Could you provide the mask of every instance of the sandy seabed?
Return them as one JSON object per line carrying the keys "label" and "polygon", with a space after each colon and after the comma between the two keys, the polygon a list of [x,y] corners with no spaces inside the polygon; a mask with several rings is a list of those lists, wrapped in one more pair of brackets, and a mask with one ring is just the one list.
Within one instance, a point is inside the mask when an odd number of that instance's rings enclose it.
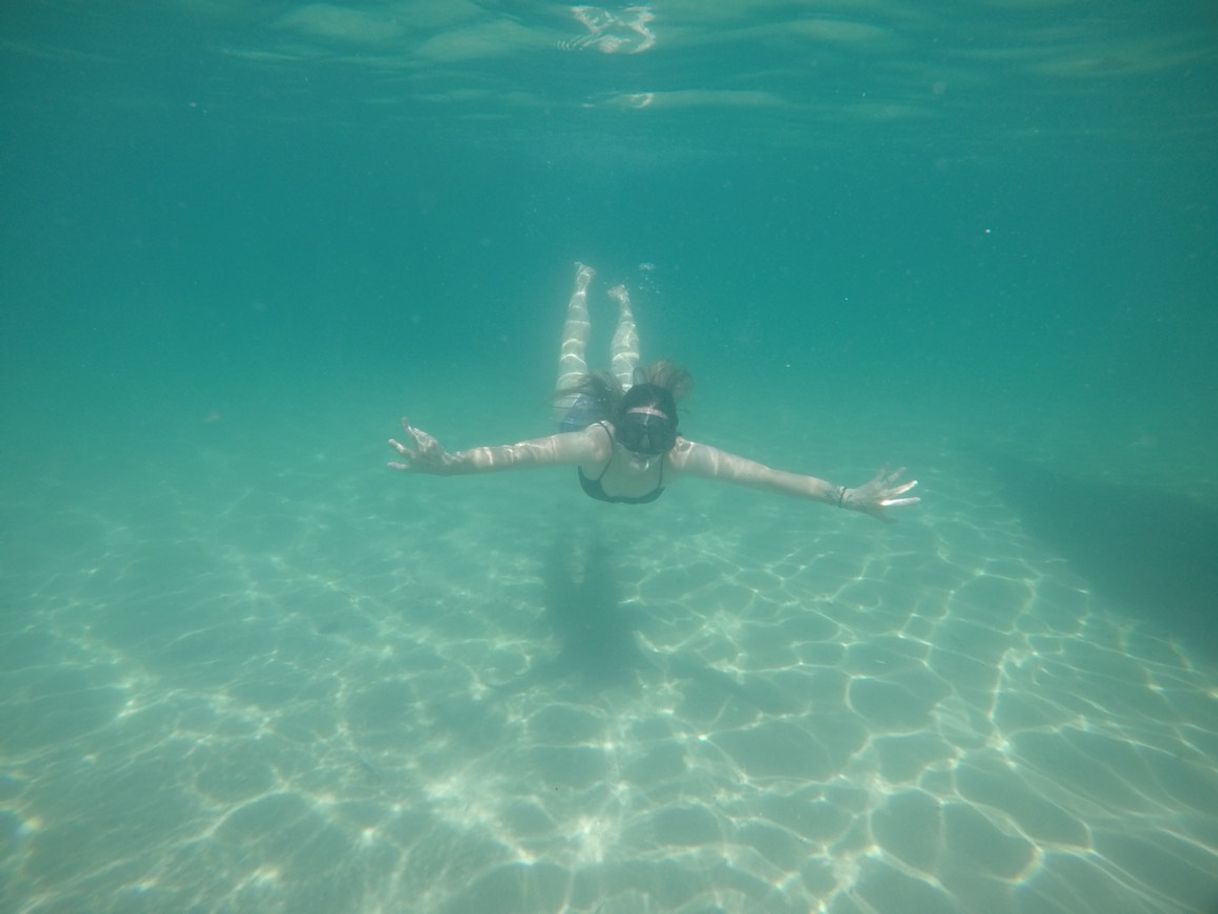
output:
{"label": "sandy seabed", "polygon": [[26,519],[13,543],[0,644],[0,909],[16,912],[326,912],[672,914],[872,914],[1119,914],[1209,911],[1218,897],[1218,668],[1173,636],[1107,607],[1067,563],[1031,538],[985,483],[953,489],[964,468],[922,480],[926,502],[892,528],[816,506],[683,481],[651,513],[596,504],[545,474],[470,480],[408,480],[375,470],[337,470],[323,453],[262,474],[234,458],[203,451],[193,474],[118,485],[44,509],[62,481],[48,479],[6,495],[8,516]]}

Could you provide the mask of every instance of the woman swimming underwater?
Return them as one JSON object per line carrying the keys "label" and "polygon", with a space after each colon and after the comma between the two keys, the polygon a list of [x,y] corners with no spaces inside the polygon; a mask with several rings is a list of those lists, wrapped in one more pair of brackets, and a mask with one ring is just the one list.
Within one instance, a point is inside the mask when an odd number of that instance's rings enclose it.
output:
{"label": "woman swimming underwater", "polygon": [[581,487],[592,498],[612,503],[641,504],[656,502],[667,486],[684,476],[699,476],[810,499],[888,520],[887,510],[916,504],[921,499],[907,495],[917,484],[916,480],[901,481],[903,470],[882,473],[858,487],[839,486],[814,476],[785,472],[686,438],[679,433],[677,403],[693,388],[688,372],[666,360],[641,369],[638,336],[628,294],[622,285],[609,291],[619,305],[619,320],[612,341],[611,372],[588,372],[585,355],[590,329],[587,307],[587,289],[595,271],[577,263],[574,289],[567,307],[555,397],[561,416],[558,434],[510,445],[487,446],[447,453],[434,437],[402,420],[406,443],[391,438],[389,444],[402,459],[387,464],[393,470],[438,475],[459,475],[540,466],[575,466]]}

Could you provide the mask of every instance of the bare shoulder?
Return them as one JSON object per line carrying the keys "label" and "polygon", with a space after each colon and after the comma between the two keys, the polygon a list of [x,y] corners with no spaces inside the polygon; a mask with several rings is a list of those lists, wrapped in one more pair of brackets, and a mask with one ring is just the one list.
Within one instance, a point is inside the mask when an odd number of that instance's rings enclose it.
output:
{"label": "bare shoulder", "polygon": [[567,452],[577,463],[600,463],[608,461],[612,455],[612,430],[599,423],[595,423],[579,431],[562,433],[558,436]]}

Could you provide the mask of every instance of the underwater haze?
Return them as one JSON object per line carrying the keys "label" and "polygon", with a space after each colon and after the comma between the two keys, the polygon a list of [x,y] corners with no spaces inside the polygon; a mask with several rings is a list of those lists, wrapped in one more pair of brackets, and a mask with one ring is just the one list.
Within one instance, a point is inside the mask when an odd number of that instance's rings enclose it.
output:
{"label": "underwater haze", "polygon": [[[6,0],[0,15],[0,911],[24,914],[1210,914],[1218,911],[1218,109],[1218,16],[1209,0],[691,0],[597,7],[526,1]],[[848,487],[903,465],[922,499],[884,523],[834,507],[700,479],[678,480],[652,505],[603,504],[585,496],[570,467],[441,479],[386,470],[403,415],[453,450],[548,436],[562,322],[579,262],[591,266],[592,367],[607,368],[619,282],[632,297],[645,361],[676,359],[696,380],[680,425],[690,439]]]}

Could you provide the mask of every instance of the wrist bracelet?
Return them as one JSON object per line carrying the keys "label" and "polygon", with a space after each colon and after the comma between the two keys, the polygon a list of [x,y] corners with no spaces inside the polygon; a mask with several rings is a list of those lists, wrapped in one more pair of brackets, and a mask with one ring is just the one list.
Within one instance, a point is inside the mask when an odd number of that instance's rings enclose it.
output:
{"label": "wrist bracelet", "polygon": [[846,494],[848,490],[846,486],[841,486],[839,492],[837,502],[837,507],[842,508],[844,505],[844,501]]}

